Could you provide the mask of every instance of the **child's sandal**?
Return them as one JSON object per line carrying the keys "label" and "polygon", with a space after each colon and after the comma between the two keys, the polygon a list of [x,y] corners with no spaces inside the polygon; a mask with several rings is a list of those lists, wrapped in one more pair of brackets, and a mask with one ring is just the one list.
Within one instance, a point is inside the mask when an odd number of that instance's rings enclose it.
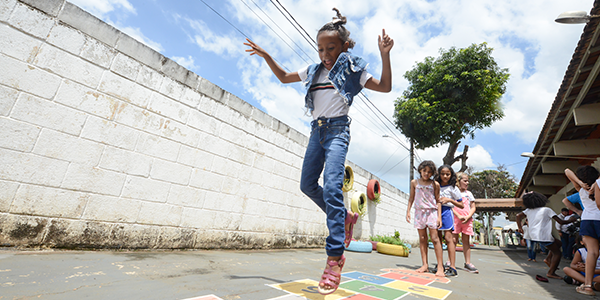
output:
{"label": "child's sandal", "polygon": [[[583,284],[577,287],[576,286],[576,291],[581,294],[593,296],[595,296],[595,292],[592,290],[592,286],[591,285],[587,285]],[[590,288],[590,290],[586,290],[586,288]]]}
{"label": "child's sandal", "polygon": [[[336,291],[341,281],[341,272],[345,262],[345,257],[346,256],[342,255],[339,261],[332,260],[328,260],[327,264],[320,281],[318,287],[318,292],[323,295],[327,295],[332,293]],[[335,266],[340,266],[340,273],[333,272],[332,267]],[[330,289],[327,289],[326,286],[330,286]]]}
{"label": "child's sandal", "polygon": [[359,215],[358,213],[355,213],[349,210],[348,209],[347,214],[345,221],[345,225],[349,224],[349,228],[345,233],[345,238],[344,243],[346,248],[348,247],[351,241],[353,234],[353,227],[356,223],[358,219]]}

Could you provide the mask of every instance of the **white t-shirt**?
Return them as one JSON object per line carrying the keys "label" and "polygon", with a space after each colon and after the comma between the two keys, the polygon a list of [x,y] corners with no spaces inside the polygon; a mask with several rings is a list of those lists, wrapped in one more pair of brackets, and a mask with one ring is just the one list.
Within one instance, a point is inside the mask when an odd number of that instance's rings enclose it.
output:
{"label": "white t-shirt", "polygon": [[[583,263],[586,263],[587,257],[587,249],[585,248],[579,248],[577,251],[580,253]],[[600,269],[600,257],[599,257],[596,263],[596,269]]]}
{"label": "white t-shirt", "polygon": [[584,209],[581,218],[581,220],[600,220],[600,211],[597,206],[595,201],[589,198],[589,192],[582,188],[579,192],[580,199]]}
{"label": "white t-shirt", "polygon": [[[457,186],[452,185],[448,185],[446,186],[441,186],[440,189],[440,198],[443,197],[449,198],[453,200],[460,201],[462,201],[462,196],[460,191]],[[449,207],[454,207],[454,204],[453,204],[449,202],[441,205]]]}
{"label": "white t-shirt", "polygon": [[539,242],[553,242],[554,240],[552,233],[552,217],[557,215],[552,209],[546,207],[539,207],[537,208],[529,208],[523,211],[523,212],[527,217],[529,225],[529,233],[531,240]]}
{"label": "white t-shirt", "polygon": [[529,233],[529,229],[528,225],[524,224],[526,225],[522,225],[523,233],[523,239],[530,240],[531,240],[530,234]]}
{"label": "white t-shirt", "polygon": [[[560,223],[556,222],[555,227],[558,231],[565,232],[567,232],[568,227],[572,224],[571,223],[562,225]],[[568,221],[572,219],[577,217],[577,215],[575,214],[573,214],[565,216],[562,213],[558,214],[557,215],[559,219]]]}
{"label": "white t-shirt", "polygon": [[[327,77],[330,71],[323,67],[319,73],[315,74],[316,78],[316,84],[319,87],[312,91],[314,102],[314,109],[312,112],[313,119],[317,119],[321,117],[329,118],[333,118],[348,115],[349,108],[344,99],[334,87]],[[361,73],[360,83],[363,87],[369,79],[374,77],[365,70]],[[308,74],[308,65],[298,71],[298,75],[303,82],[306,81]]]}

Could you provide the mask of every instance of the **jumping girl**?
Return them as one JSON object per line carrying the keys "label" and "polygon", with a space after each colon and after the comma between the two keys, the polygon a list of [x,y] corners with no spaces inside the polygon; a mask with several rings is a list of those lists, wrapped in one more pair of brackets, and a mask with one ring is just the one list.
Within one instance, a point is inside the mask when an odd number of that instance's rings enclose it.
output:
{"label": "jumping girl", "polygon": [[[356,44],[350,37],[350,32],[345,28],[346,20],[336,8],[337,18],[323,26],[317,33],[318,52],[321,62],[303,68],[296,72],[289,73],[279,66],[267,52],[249,39],[243,44],[252,48],[245,51],[253,55],[257,55],[263,58],[277,78],[283,83],[288,83],[302,81],[306,87],[305,106],[314,118],[311,124],[312,129],[305,155],[302,169],[300,189],[326,213],[329,235],[326,240],[327,263],[318,287],[320,293],[326,295],[336,291],[340,283],[342,269],[345,263],[344,246],[349,244],[352,237],[352,229],[358,218],[358,214],[345,209],[342,190],[346,156],[350,139],[350,120],[348,113],[354,97],[361,91],[363,87],[380,92],[390,92],[392,85],[392,77],[389,53],[393,46],[393,41],[383,30],[378,42],[382,60],[381,80],[376,79],[366,71],[367,64],[362,58],[352,55],[347,51]],[[319,186],[318,180],[323,172],[323,187]]]}
{"label": "jumping girl", "polygon": [[460,191],[456,185],[457,176],[451,166],[447,165],[443,165],[438,168],[438,171],[435,179],[440,185],[440,190],[441,214],[442,226],[438,230],[440,240],[444,237],[446,241],[449,261],[445,266],[445,275],[449,277],[457,276],[456,265],[455,267],[456,253],[456,245],[453,237],[454,223],[454,219],[452,211],[453,207],[463,208],[462,197]]}
{"label": "jumping girl", "polygon": [[428,271],[428,240],[427,229],[429,229],[429,234],[433,244],[437,262],[437,271],[435,275],[441,277],[445,277],[442,257],[443,255],[441,243],[438,233],[438,229],[442,226],[441,217],[441,203],[439,199],[440,191],[440,184],[436,181],[432,179],[436,172],[435,164],[431,161],[425,160],[418,166],[418,172],[422,178],[411,180],[410,193],[406,215],[406,222],[411,223],[411,217],[410,213],[414,202],[415,206],[415,228],[417,228],[419,236],[419,243],[422,261],[422,266],[416,271],[421,273]]}

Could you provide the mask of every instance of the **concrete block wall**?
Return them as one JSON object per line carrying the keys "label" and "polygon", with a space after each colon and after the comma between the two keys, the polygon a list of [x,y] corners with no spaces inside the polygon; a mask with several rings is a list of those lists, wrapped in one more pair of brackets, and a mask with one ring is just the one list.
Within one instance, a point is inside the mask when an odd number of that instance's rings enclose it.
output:
{"label": "concrete block wall", "polygon": [[[326,235],[325,216],[299,189],[299,178],[307,137],[91,15],[67,1],[0,0],[0,175],[0,244],[7,246],[36,246],[78,248],[267,248],[322,246]],[[389,234],[398,229],[406,239],[416,241],[416,231],[403,220],[408,196],[382,181],[383,201],[377,207],[370,203],[368,213],[357,227],[355,237],[364,238],[376,234]],[[349,162],[355,171],[356,188],[364,192],[371,174]]]}

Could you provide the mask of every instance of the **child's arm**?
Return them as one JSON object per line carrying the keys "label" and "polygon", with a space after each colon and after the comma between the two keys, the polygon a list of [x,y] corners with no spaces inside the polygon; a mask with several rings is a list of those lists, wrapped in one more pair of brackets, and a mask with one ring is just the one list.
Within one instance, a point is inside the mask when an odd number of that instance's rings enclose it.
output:
{"label": "child's arm", "polygon": [[524,233],[523,230],[522,220],[525,216],[526,215],[522,212],[520,212],[516,217],[516,221],[518,228],[518,232],[523,233]]}
{"label": "child's arm", "polygon": [[562,201],[565,206],[569,209],[577,213],[580,217],[582,213],[582,210],[577,209],[568,199],[569,198],[564,198]]}
{"label": "child's arm", "polygon": [[557,215],[555,215],[551,218],[553,219],[558,223],[562,225],[567,224],[573,223],[576,220],[572,218],[568,220],[564,220],[560,219]]}
{"label": "child's arm", "polygon": [[442,204],[451,203],[455,206],[461,208],[461,209],[464,208],[464,203],[463,205],[462,201],[457,201],[453,199],[445,197],[441,197],[440,200]]}
{"label": "child's arm", "polygon": [[414,178],[411,182],[410,187],[410,191],[407,209],[406,216],[406,221],[409,223],[411,223],[411,218],[410,214],[412,206],[414,201],[415,193],[416,180]]}
{"label": "child's arm", "polygon": [[437,221],[438,229],[442,227],[442,221],[441,217],[442,203],[441,203],[439,194],[440,192],[440,186],[438,182],[436,181],[434,181],[434,194],[437,204],[437,211],[438,217]]}
{"label": "child's arm", "polygon": [[276,77],[283,83],[288,83],[302,81],[297,72],[293,72],[289,73],[277,64],[268,53],[256,44],[250,40],[246,38],[247,42],[243,44],[252,48],[244,50],[251,53],[249,55],[257,55],[265,59],[265,60]]}
{"label": "child's arm", "polygon": [[374,78],[370,78],[365,84],[365,88],[381,92],[390,92],[392,87],[392,75],[391,68],[390,57],[389,53],[392,48],[395,42],[385,33],[385,29],[382,29],[382,35],[378,39],[379,51],[380,49],[382,60],[382,71],[380,81]]}
{"label": "child's arm", "polygon": [[574,172],[567,168],[566,170],[565,168],[565,174],[569,180],[573,183],[575,189],[578,191],[582,188],[586,190],[589,190],[589,188],[587,184],[583,182],[578,178]]}
{"label": "child's arm", "polygon": [[467,221],[472,218],[472,217],[476,211],[475,202],[474,204],[474,199],[475,198],[471,197],[470,202],[470,211],[468,215],[464,217],[463,223],[469,222]]}
{"label": "child's arm", "polygon": [[571,268],[577,271],[580,271],[585,272],[585,269],[581,267],[582,263],[582,260],[581,255],[579,251],[576,251],[572,261],[570,265]]}

